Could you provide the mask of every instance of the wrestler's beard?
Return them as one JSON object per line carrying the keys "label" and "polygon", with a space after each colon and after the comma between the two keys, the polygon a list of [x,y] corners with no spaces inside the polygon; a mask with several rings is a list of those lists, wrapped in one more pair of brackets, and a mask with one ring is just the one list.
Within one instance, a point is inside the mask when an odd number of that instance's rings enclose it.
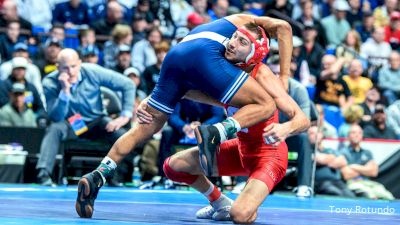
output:
{"label": "wrestler's beard", "polygon": [[242,61],[237,58],[236,54],[235,54],[232,52],[227,49],[229,48],[226,48],[226,50],[224,54],[224,56],[230,63],[234,64],[242,62]]}

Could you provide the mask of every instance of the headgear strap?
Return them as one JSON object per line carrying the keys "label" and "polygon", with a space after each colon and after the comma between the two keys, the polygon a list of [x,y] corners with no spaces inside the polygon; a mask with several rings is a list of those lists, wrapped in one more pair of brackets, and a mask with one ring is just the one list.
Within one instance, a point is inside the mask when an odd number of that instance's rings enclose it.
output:
{"label": "headgear strap", "polygon": [[247,30],[242,28],[238,28],[238,31],[246,35],[251,41],[252,42],[251,47],[251,51],[247,57],[246,56],[245,62],[235,64],[241,68],[245,68],[251,65],[254,65],[260,63],[267,55],[269,51],[269,40],[265,33],[264,29],[262,27],[258,26],[257,28],[259,29],[262,35],[262,37],[260,40],[256,40]]}

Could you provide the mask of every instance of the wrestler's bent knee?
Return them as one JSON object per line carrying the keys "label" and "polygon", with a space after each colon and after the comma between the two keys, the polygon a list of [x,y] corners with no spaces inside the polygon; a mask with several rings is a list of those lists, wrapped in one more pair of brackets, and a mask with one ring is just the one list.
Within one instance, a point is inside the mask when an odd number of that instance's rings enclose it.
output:
{"label": "wrestler's bent knee", "polygon": [[193,184],[197,179],[198,177],[198,175],[193,175],[188,173],[175,171],[170,165],[170,163],[171,157],[168,157],[164,162],[163,166],[163,170],[167,178],[171,179],[172,181],[185,183],[189,185]]}
{"label": "wrestler's bent knee", "polygon": [[230,212],[230,216],[233,222],[239,224],[245,224],[252,223],[255,221],[256,217],[257,214],[246,207],[239,206],[234,204],[231,209]]}

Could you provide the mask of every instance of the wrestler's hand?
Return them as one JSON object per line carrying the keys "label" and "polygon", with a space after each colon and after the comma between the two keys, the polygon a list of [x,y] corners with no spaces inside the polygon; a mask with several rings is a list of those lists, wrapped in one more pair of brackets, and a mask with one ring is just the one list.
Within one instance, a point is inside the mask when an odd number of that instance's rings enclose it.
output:
{"label": "wrestler's hand", "polygon": [[149,112],[148,114],[147,110],[146,110],[148,106],[147,101],[145,98],[139,105],[137,109],[137,117],[139,124],[148,124],[152,122],[153,121],[153,117]]}
{"label": "wrestler's hand", "polygon": [[190,123],[190,127],[193,129],[197,128],[196,127],[201,125],[201,122],[198,121],[194,121]]}
{"label": "wrestler's hand", "polygon": [[289,129],[287,129],[285,124],[272,123],[265,128],[264,129],[263,138],[264,136],[265,143],[270,144],[271,144],[276,147],[282,142],[286,141],[285,140],[289,135]]}
{"label": "wrestler's hand", "polygon": [[125,116],[121,116],[107,123],[106,128],[105,128],[107,132],[113,132],[118,130],[125,125],[130,121],[130,118]]}

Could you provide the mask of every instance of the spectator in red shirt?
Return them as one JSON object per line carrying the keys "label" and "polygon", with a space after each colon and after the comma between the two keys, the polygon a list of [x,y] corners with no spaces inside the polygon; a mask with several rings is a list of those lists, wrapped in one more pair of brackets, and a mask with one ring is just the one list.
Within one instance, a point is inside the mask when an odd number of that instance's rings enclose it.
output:
{"label": "spectator in red shirt", "polygon": [[399,11],[395,11],[390,14],[390,23],[384,27],[385,31],[385,41],[389,43],[391,46],[393,50],[398,50],[400,46],[400,13]]}

